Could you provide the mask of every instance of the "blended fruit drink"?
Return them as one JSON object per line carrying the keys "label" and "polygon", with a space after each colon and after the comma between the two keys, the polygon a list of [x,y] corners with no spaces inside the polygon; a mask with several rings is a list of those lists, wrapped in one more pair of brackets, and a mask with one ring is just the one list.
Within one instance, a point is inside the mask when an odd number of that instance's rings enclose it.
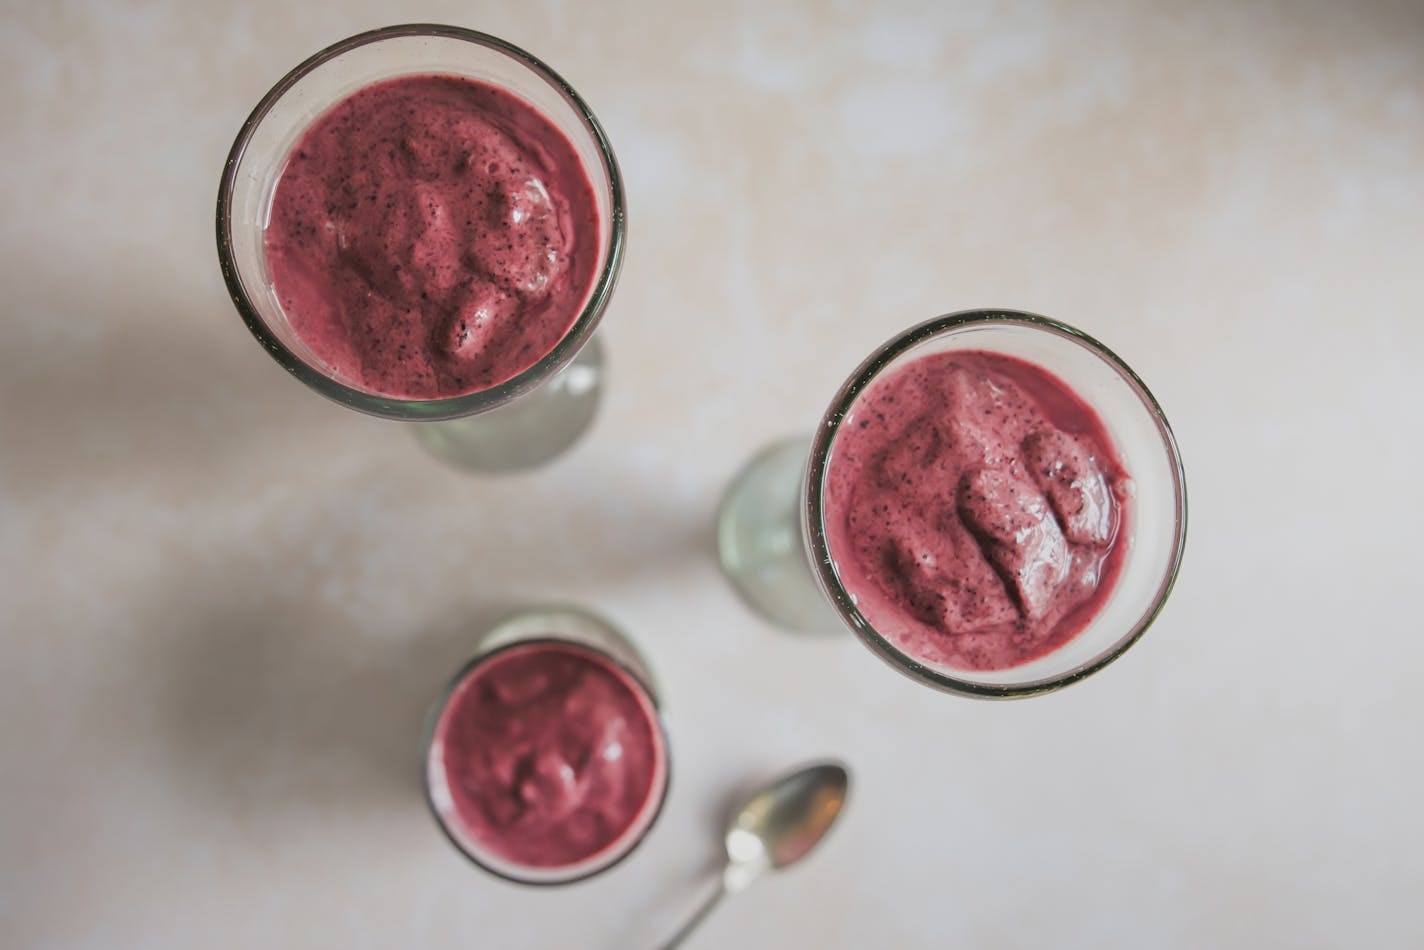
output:
{"label": "blended fruit drink", "polygon": [[866,620],[893,645],[920,662],[967,671],[1003,670],[1032,661],[1061,647],[1086,627],[1111,593],[1125,557],[1124,528],[1133,485],[1100,418],[1066,384],[1042,368],[1010,356],[979,351],[958,350],[919,357],[886,373],[859,396],[837,433],[827,465],[824,488],[825,536],[836,574]]}
{"label": "blended fruit drink", "polygon": [[555,347],[576,321],[591,291],[598,263],[599,213],[588,174],[568,138],[546,117],[512,92],[456,75],[413,75],[384,80],[358,90],[315,120],[290,150],[274,192],[264,238],[268,278],[295,335],[332,374],[367,392],[399,399],[446,398],[488,389],[527,370]]}
{"label": "blended fruit drink", "polygon": [[565,641],[533,640],[502,649],[477,662],[451,692],[435,723],[429,762],[439,813],[447,828],[482,864],[538,869],[564,868],[630,849],[656,816],[669,773],[665,739],[649,694],[627,671],[596,651]]}

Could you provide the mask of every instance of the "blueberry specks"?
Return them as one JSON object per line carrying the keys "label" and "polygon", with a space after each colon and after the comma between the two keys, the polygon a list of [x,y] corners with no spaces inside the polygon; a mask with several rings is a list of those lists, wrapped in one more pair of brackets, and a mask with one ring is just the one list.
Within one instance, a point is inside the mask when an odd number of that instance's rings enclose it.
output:
{"label": "blueberry specks", "polygon": [[1107,597],[1122,561],[1123,547],[1114,543],[1124,519],[1118,486],[1127,482],[1108,436],[1094,413],[1065,384],[1038,367],[1010,357],[976,351],[956,351],[923,357],[884,374],[863,392],[852,411],[858,423],[838,430],[826,480],[827,543],[840,579],[863,613],[881,633],[923,661],[963,669],[1005,669],[1054,651],[1081,630]]}
{"label": "blueberry specks", "polygon": [[[499,89],[460,76],[419,75],[381,81],[359,90],[318,119],[293,148],[274,195],[266,238],[269,274],[294,328],[323,364],[348,366],[358,385],[406,399],[448,396],[494,385],[524,370],[558,342],[577,316],[597,263],[598,214],[591,183],[571,143],[543,115]],[[486,307],[485,320],[472,320],[470,308]]]}

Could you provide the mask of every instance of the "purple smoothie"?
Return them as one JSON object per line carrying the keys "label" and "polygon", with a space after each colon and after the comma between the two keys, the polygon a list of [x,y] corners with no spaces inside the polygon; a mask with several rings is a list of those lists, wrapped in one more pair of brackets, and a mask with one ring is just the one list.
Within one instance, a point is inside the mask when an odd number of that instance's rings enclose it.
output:
{"label": "purple smoothie", "polygon": [[835,436],[826,471],[824,493],[826,541],[840,581],[878,632],[912,659],[970,672],[1009,669],[1053,652],[1079,634],[1106,601],[1121,570],[1127,544],[1121,541],[1131,483],[1108,433],[1096,413],[1061,380],[1040,367],[1009,356],[979,351],[956,351],[922,356],[880,377],[857,400]]}
{"label": "purple smoothie", "polygon": [[600,654],[569,642],[536,641],[501,650],[475,666],[453,691],[437,719],[432,749],[449,789],[450,817],[481,850],[529,868],[556,868],[576,864],[625,845],[644,830],[658,806],[668,778],[668,756],[653,700],[631,675]]}
{"label": "purple smoothie", "polygon": [[573,325],[589,296],[598,264],[599,215],[590,179],[571,142],[547,117],[513,94],[476,80],[450,75],[414,75],[384,80],[362,88],[317,118],[292,147],[275,189],[264,239],[269,280],[295,334],[332,375],[360,389],[396,399],[451,398],[487,389],[520,374],[552,350]]}

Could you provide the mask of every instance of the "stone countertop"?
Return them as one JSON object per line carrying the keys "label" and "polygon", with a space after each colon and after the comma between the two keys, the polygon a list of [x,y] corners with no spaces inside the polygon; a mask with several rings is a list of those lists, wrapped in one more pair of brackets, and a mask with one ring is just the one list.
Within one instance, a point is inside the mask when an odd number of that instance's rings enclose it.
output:
{"label": "stone countertop", "polygon": [[[0,36],[0,328],[0,747],[0,944],[12,947],[649,947],[695,899],[718,849],[714,824],[729,790],[815,755],[841,755],[857,769],[850,809],[821,853],[720,908],[689,947],[1398,947],[1423,945],[1418,803],[1424,796],[1419,599],[1424,336],[1424,8],[1416,3],[750,3],[304,3],[191,4],[159,1],[12,5]],[[214,256],[212,212],[221,162],[246,112],[291,65],[339,37],[406,18],[450,22],[504,36],[552,63],[599,113],[623,164],[632,219],[627,264],[603,331],[613,376],[593,433],[555,466],[519,479],[475,479],[440,466],[400,426],[348,412],[302,388],[261,352],[228,303]],[[976,305],[1034,309],[1082,327],[1114,348],[1146,378],[1175,424],[1193,505],[1185,567],[1171,603],[1145,639],[1105,672],[1057,695],[1006,705],[947,698],[896,676],[850,638],[810,640],[776,633],[742,607],[714,565],[711,520],[726,480],[762,444],[810,428],[844,375],[875,345],[912,322]],[[667,691],[675,771],[669,805],[643,848],[608,875],[563,890],[524,890],[479,873],[443,841],[417,791],[423,710],[491,619],[514,606],[551,600],[585,603],[629,630]]]}

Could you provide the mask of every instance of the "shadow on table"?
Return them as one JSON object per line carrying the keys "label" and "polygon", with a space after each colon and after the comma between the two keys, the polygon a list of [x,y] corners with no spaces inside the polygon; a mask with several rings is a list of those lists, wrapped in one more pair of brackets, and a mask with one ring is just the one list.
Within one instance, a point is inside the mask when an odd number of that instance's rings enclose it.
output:
{"label": "shadow on table", "polygon": [[181,781],[190,782],[203,801],[220,812],[246,817],[270,809],[328,807],[356,811],[397,801],[416,807],[421,798],[422,737],[427,710],[448,681],[474,652],[485,629],[523,605],[498,601],[474,602],[423,630],[379,640],[352,637],[336,623],[301,611],[300,605],[255,601],[201,609],[169,627],[162,652],[154,660],[160,667],[159,725]]}
{"label": "shadow on table", "polygon": [[[469,582],[458,589],[435,588],[436,602],[414,596],[386,627],[361,621],[348,604],[308,589],[325,575],[304,562],[300,571],[276,558],[265,559],[248,536],[231,549],[206,550],[161,572],[137,618],[134,661],[146,665],[143,680],[155,684],[156,726],[179,781],[193,785],[195,802],[230,815],[265,817],[266,809],[361,809],[421,802],[422,737],[428,707],[497,621],[523,608],[565,600],[559,593],[569,584],[611,590],[656,582],[665,572],[695,567],[706,559],[703,512],[667,511],[673,500],[619,482],[628,473],[619,469],[604,479],[609,491],[634,495],[638,502],[612,520],[630,519],[645,531],[636,546],[613,545],[596,559],[551,560],[541,567],[537,594],[530,598],[522,574],[558,541],[571,512],[555,498],[521,491],[474,524],[488,525],[504,547],[486,552],[471,548]],[[314,525],[335,550],[373,550],[380,542],[378,528],[338,519]],[[657,643],[651,631],[628,631],[657,667]],[[353,494],[351,505],[360,505],[362,486],[337,482],[322,489],[337,495]],[[380,581],[358,572],[356,582]]]}
{"label": "shadow on table", "polygon": [[79,486],[110,487],[162,472],[168,479],[190,473],[197,478],[221,473],[235,458],[251,453],[276,434],[307,428],[318,431],[341,417],[267,360],[224,298],[207,292],[189,308],[167,300],[146,301],[105,296],[101,275],[90,281],[79,276],[46,274],[42,267],[12,260],[4,267],[8,277],[25,274],[23,282],[40,302],[21,305],[12,299],[0,305],[6,345],[0,348],[0,417],[8,449],[0,463],[7,488],[24,499]]}

